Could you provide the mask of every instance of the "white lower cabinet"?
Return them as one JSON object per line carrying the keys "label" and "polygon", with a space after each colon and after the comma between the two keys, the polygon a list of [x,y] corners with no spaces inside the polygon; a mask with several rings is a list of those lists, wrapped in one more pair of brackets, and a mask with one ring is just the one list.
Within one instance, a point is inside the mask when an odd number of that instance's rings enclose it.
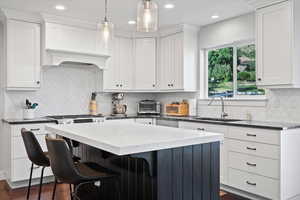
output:
{"label": "white lower cabinet", "polygon": [[179,122],[179,128],[182,128],[219,133],[223,133],[225,137],[220,149],[221,150],[220,161],[220,178],[222,189],[227,189],[240,195],[244,195],[249,198],[255,200],[269,199],[276,200],[300,200],[300,177],[299,173],[300,169],[300,159],[298,155],[300,154],[300,129],[276,130],[272,129],[232,126],[227,126],[214,124],[191,122]]}
{"label": "white lower cabinet", "polygon": [[[23,140],[21,134],[21,129],[24,128],[28,130],[33,132],[43,151],[47,152],[45,137],[47,134],[45,127],[48,124],[42,123],[44,124],[31,124],[13,125],[5,124],[4,132],[7,134],[6,140],[7,138],[7,153],[6,158],[7,164],[6,169],[7,167],[7,177],[9,184],[13,187],[19,187],[18,185],[22,186],[21,182],[29,180],[31,166],[31,162],[28,158]],[[42,167],[34,166],[33,173],[33,179],[40,177],[41,173]],[[46,167],[44,173],[44,177],[51,176],[53,175],[50,167]]]}

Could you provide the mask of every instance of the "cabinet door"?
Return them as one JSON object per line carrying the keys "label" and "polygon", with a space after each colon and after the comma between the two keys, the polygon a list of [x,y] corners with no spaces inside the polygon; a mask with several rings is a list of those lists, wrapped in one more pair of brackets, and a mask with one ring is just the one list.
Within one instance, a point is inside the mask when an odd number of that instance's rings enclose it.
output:
{"label": "cabinet door", "polygon": [[173,49],[172,54],[173,52],[172,59],[173,57],[172,68],[172,89],[179,90],[184,89],[183,80],[184,73],[183,68],[183,33],[179,33],[175,35],[174,35],[172,40],[173,44]]}
{"label": "cabinet door", "polygon": [[118,51],[119,47],[119,39],[117,38],[115,38],[112,45],[111,54],[112,56],[108,59],[106,64],[107,64],[108,68],[103,71],[103,82],[104,84],[103,89],[106,90],[114,90],[119,89],[119,72],[118,64],[119,60],[119,55]]}
{"label": "cabinet door", "polygon": [[133,78],[134,73],[133,54],[133,40],[128,38],[120,38],[119,41],[119,47],[118,51],[119,57],[118,65],[119,67],[120,81],[119,85],[121,90],[128,90],[133,89],[133,85],[134,77]]}
{"label": "cabinet door", "polygon": [[9,20],[7,23],[7,89],[36,89],[40,87],[40,49],[41,51],[40,42],[40,25],[38,24],[25,22],[21,21]]}
{"label": "cabinet door", "polygon": [[172,77],[172,58],[173,52],[172,54],[173,47],[172,38],[171,36],[167,36],[160,39],[160,62],[159,66],[160,80],[159,85],[161,90],[169,90],[171,89]]}
{"label": "cabinet door", "polygon": [[277,85],[292,84],[292,31],[293,27],[292,12],[292,6],[290,1],[286,1],[286,2],[268,7],[258,10],[256,18],[257,22],[257,85]]}
{"label": "cabinet door", "polygon": [[155,89],[156,85],[156,40],[153,38],[148,38],[144,39],[136,39],[135,42],[135,88],[138,90],[151,90]]}

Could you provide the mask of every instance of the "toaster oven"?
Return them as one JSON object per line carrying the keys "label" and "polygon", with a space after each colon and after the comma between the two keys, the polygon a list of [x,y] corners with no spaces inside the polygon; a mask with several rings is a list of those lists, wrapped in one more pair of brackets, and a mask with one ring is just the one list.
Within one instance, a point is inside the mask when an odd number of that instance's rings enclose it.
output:
{"label": "toaster oven", "polygon": [[159,115],[161,111],[161,106],[160,102],[159,102],[152,100],[143,100],[138,103],[138,114],[148,114]]}

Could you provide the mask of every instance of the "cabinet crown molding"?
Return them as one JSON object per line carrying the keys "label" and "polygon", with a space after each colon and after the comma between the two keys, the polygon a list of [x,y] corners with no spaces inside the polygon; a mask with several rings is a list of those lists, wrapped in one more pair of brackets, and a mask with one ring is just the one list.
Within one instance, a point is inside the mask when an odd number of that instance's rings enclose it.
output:
{"label": "cabinet crown molding", "polygon": [[14,9],[0,8],[0,19],[1,21],[8,20],[17,20],[30,22],[35,23],[41,23],[42,21],[41,15],[39,13],[27,12],[16,10]]}
{"label": "cabinet crown molding", "polygon": [[256,9],[262,8],[268,6],[278,3],[286,1],[289,1],[287,0],[246,0],[250,6],[254,7]]}
{"label": "cabinet crown molding", "polygon": [[77,19],[66,17],[59,16],[48,14],[42,13],[41,16],[43,20],[44,23],[52,23],[64,25],[71,26],[88,29],[97,30],[99,26],[100,22],[84,21],[86,20]]}

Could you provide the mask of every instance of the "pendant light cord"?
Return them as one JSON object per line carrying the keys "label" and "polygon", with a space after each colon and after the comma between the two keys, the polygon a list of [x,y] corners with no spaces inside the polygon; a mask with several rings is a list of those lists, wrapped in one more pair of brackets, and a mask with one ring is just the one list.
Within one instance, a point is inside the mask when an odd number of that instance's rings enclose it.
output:
{"label": "pendant light cord", "polygon": [[108,21],[107,16],[107,0],[105,0],[105,16],[104,20],[107,21]]}

